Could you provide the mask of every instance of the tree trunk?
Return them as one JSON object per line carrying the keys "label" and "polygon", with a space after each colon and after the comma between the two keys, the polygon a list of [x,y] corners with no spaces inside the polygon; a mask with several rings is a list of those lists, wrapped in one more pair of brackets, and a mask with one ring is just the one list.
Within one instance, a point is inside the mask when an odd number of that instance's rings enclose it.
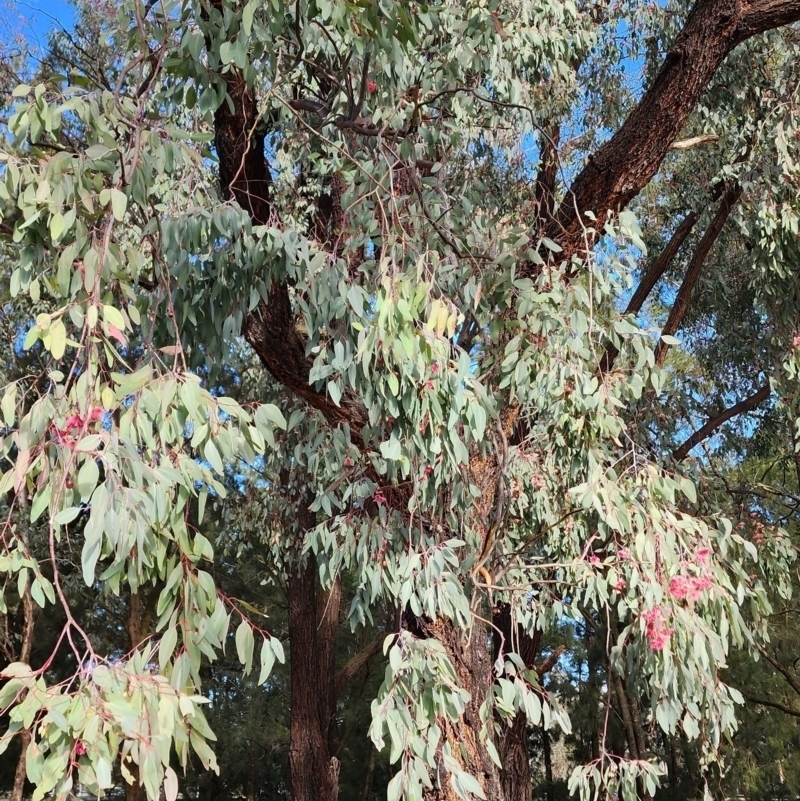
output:
{"label": "tree trunk", "polygon": [[[500,756],[503,767],[500,774],[506,801],[531,801],[532,783],[528,753],[528,721],[525,713],[519,712],[511,725],[505,732],[504,740],[500,745]],[[514,629],[510,605],[503,603],[494,611],[493,622],[496,628],[494,659],[501,656],[499,649],[501,633],[506,652],[514,648],[527,667],[533,669],[541,641],[541,635],[532,638],[518,626]]]}
{"label": "tree trunk", "polygon": [[[143,641],[149,629],[149,617],[147,609],[143,609],[141,592],[132,593],[130,597],[129,612],[125,625],[128,636],[130,653],[138,648]],[[125,786],[125,801],[140,801],[143,797],[143,787],[141,783],[138,765],[128,760],[126,767],[133,777],[133,781]]]}
{"label": "tree trunk", "polygon": [[[22,596],[23,620],[23,633],[19,661],[26,664],[30,664],[34,632],[34,609],[29,580]],[[21,750],[16,767],[11,796],[11,801],[23,801],[24,789],[26,777],[26,752],[31,740],[31,729],[22,730],[19,737]]]}
{"label": "tree trunk", "polygon": [[542,738],[545,772],[546,794],[547,801],[555,801],[552,762],[552,753],[549,732],[542,726],[541,730],[542,734]]}
{"label": "tree trunk", "polygon": [[[448,620],[430,621],[419,617],[415,622],[422,636],[435,639],[443,645],[456,672],[459,686],[467,690],[471,697],[460,720],[444,727],[444,739],[450,744],[453,756],[464,771],[472,775],[480,784],[487,799],[494,801],[506,801],[500,770],[492,760],[486,748],[478,739],[482,726],[479,715],[479,710],[493,684],[491,653],[488,646],[488,632],[484,624],[476,620],[469,640]],[[451,785],[446,772],[442,770],[433,778],[434,788],[425,792],[424,801],[462,801]]]}
{"label": "tree trunk", "polygon": [[258,764],[256,759],[251,758],[248,768],[248,772],[246,789],[246,793],[245,797],[246,801],[256,801],[257,789],[257,785],[256,781],[258,772]]}
{"label": "tree trunk", "polygon": [[373,745],[370,750],[367,766],[361,793],[360,796],[360,801],[368,801],[371,791],[377,755],[377,750]]}
{"label": "tree trunk", "polygon": [[289,578],[288,590],[291,685],[291,721],[289,754],[292,801],[337,801],[339,761],[331,755],[329,743],[335,703],[334,684],[335,635],[337,626],[341,591],[338,581],[329,592],[317,593],[316,560],[309,554],[305,567],[299,566]]}

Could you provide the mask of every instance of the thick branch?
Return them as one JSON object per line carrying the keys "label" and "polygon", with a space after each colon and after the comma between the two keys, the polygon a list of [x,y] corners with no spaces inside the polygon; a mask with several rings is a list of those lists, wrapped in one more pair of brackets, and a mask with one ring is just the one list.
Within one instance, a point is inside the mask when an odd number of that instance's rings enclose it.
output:
{"label": "thick branch", "polygon": [[336,698],[339,698],[342,692],[347,685],[370,660],[382,650],[383,638],[377,638],[356,654],[346,663],[336,676],[335,681],[335,692]]}
{"label": "thick branch", "polygon": [[556,647],[544,660],[534,667],[536,672],[540,678],[550,672],[566,649],[566,647],[562,644]]}
{"label": "thick branch", "polygon": [[623,209],[652,178],[705,90],[727,55],[738,44],[753,36],[800,19],[800,0],[748,2],[744,0],[701,0],[694,8],[672,46],[653,84],[616,134],[598,150],[575,180],[546,233],[563,247],[563,258],[568,258],[584,248],[585,211],[592,211],[596,216],[595,230],[601,231],[609,213]]}
{"label": "thick branch", "polygon": [[770,388],[767,384],[752,395],[720,413],[695,432],[680,446],[673,453],[673,458],[677,461],[682,461],[694,447],[702,442],[714,433],[724,423],[740,414],[751,411],[767,399],[770,394]]}
{"label": "thick branch", "polygon": [[764,699],[760,699],[746,694],[744,696],[746,700],[752,703],[776,709],[792,716],[800,718],[800,711],[780,703]]}
{"label": "thick branch", "polygon": [[544,126],[541,141],[541,162],[536,181],[535,196],[538,209],[539,219],[543,221],[550,221],[555,208],[555,192],[559,162],[558,147],[560,136],[560,125],[556,122]]}
{"label": "thick branch", "polygon": [[[265,137],[254,91],[247,84],[241,71],[233,69],[224,74],[229,96],[214,113],[215,145],[219,162],[220,182],[223,196],[234,200],[247,211],[256,225],[270,225],[273,215],[270,192],[272,181],[265,153]],[[325,394],[316,391],[309,383],[310,364],[305,352],[305,339],[296,331],[294,314],[287,284],[275,282],[267,299],[261,302],[247,317],[243,325],[243,335],[275,379],[316,408],[333,424],[348,423],[357,435],[367,422],[366,411],[358,401],[346,396],[339,407]]]}
{"label": "thick branch", "polygon": [[[737,202],[742,190],[738,183],[728,188],[723,196],[721,204],[711,224],[705,233],[693,255],[676,298],[662,332],[662,337],[666,335],[672,336],[678,329],[688,308],[694,288],[698,279],[705,261],[714,243],[721,232],[733,206]],[[669,346],[663,339],[659,342],[655,355],[655,361],[660,367],[664,363]]]}

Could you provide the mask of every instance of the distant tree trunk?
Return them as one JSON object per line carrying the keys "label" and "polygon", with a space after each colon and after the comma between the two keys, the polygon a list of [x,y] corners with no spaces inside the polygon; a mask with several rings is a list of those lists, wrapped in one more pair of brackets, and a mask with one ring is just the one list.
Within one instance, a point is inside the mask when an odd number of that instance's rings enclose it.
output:
{"label": "distant tree trunk", "polygon": [[[129,604],[129,612],[125,623],[126,631],[128,635],[129,648],[131,652],[139,647],[149,632],[151,611],[147,603],[143,606],[141,592],[131,593]],[[139,779],[139,770],[137,765],[128,759],[125,767],[133,775],[133,782],[125,785],[125,801],[140,801],[143,797],[143,788]]]}
{"label": "distant tree trunk", "polygon": [[258,763],[255,758],[251,758],[249,762],[246,791],[246,801],[256,801],[257,788],[256,781],[258,770]]}
{"label": "distant tree trunk", "polygon": [[368,801],[370,795],[373,779],[377,755],[377,750],[374,745],[372,745],[369,756],[365,776],[360,797],[360,801]]}
{"label": "distant tree trunk", "polygon": [[[30,664],[34,633],[34,609],[29,580],[22,596],[23,622],[23,631],[21,647],[18,661]],[[16,767],[11,796],[11,801],[23,801],[24,788],[26,776],[26,752],[31,740],[31,729],[24,729],[19,736],[21,750]]]}
{"label": "distant tree trunk", "polygon": [[552,764],[552,753],[549,732],[542,726],[541,730],[542,734],[542,739],[545,770],[546,792],[547,801],[554,801],[554,788]]}
{"label": "distant tree trunk", "polygon": [[339,761],[331,756],[330,741],[335,705],[335,637],[338,624],[341,590],[338,580],[328,592],[318,592],[316,560],[309,554],[305,567],[299,567],[289,576],[288,589],[291,689],[291,717],[289,754],[292,801],[336,801],[338,794]]}

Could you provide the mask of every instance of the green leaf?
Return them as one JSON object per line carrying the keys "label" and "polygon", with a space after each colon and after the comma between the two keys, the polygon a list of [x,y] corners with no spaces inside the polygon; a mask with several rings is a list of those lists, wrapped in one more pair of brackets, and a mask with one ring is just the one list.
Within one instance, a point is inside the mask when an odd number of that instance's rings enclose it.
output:
{"label": "green leaf", "polygon": [[10,427],[14,425],[16,412],[16,403],[17,383],[12,383],[6,386],[0,406],[5,424]]}
{"label": "green leaf", "polygon": [[38,491],[31,505],[31,522],[35,522],[49,506],[52,484],[48,482],[42,489]]}
{"label": "green leaf", "polygon": [[252,662],[254,646],[254,640],[252,628],[248,622],[244,620],[238,626],[235,637],[238,659],[245,666],[244,670],[245,674],[249,673]]}
{"label": "green leaf", "polygon": [[158,654],[159,662],[159,666],[163,672],[172,657],[177,643],[178,633],[175,626],[170,626],[164,633],[159,644]]}
{"label": "green leaf", "polygon": [[271,673],[275,660],[275,656],[270,639],[265,638],[262,644],[261,655],[261,665],[257,684],[261,685],[265,682]]}
{"label": "green leaf", "polygon": [[256,411],[255,416],[255,421],[260,428],[268,428],[269,424],[273,424],[285,430],[287,426],[284,415],[278,407],[272,404],[261,404]]}
{"label": "green leaf", "polygon": [[106,322],[122,331],[124,331],[127,327],[123,316],[119,310],[112,306],[106,305],[102,306],[103,317]]}
{"label": "green leaf", "polygon": [[67,341],[67,333],[64,323],[59,319],[52,324],[49,331],[49,349],[54,359],[59,360],[62,358],[65,352]]}
{"label": "green leaf", "polygon": [[113,215],[116,221],[120,222],[124,219],[128,201],[125,193],[115,188],[110,188],[110,195]]}
{"label": "green leaf", "polygon": [[330,381],[327,385],[327,390],[330,397],[333,402],[337,407],[340,405],[341,393],[341,389],[336,381]]}
{"label": "green leaf", "polygon": [[212,467],[218,474],[223,475],[224,473],[224,466],[218,450],[213,441],[210,438],[205,444],[203,450],[204,458],[210,463]]}
{"label": "green leaf", "polygon": [[95,568],[101,552],[102,536],[102,532],[98,530],[93,529],[91,535],[87,535],[81,555],[82,572],[84,583],[89,587],[93,586],[95,579]]}
{"label": "green leaf", "polygon": [[68,507],[68,508],[61,510],[53,519],[54,524],[59,525],[67,525],[76,519],[81,510],[79,507]]}
{"label": "green leaf", "polygon": [[14,678],[23,679],[32,676],[32,669],[28,664],[20,662],[12,662],[0,671],[0,676],[9,679]]}
{"label": "green leaf", "polygon": [[242,27],[246,36],[250,36],[252,31],[253,22],[255,11],[257,7],[257,3],[256,0],[249,0],[245,6],[242,13]]}

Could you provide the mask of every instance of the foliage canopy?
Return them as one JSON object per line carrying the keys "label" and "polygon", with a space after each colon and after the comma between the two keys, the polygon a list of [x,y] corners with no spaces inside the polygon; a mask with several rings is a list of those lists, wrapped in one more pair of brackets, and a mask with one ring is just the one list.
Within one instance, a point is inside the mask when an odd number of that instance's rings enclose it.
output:
{"label": "foliage canopy", "polygon": [[[387,664],[371,707],[369,738],[391,763],[388,799],[530,798],[527,722],[545,740],[571,736],[573,720],[586,716],[595,739],[567,782],[583,798],[654,795],[679,744],[691,744],[692,793],[701,792],[735,730],[740,693],[723,672],[730,656],[769,655],[770,616],[790,596],[794,514],[759,492],[768,483],[783,500],[797,492],[797,478],[759,477],[759,458],[794,466],[798,357],[798,91],[800,2],[639,2],[324,0],[129,0],[83,5],[76,34],[54,34],[50,60],[10,95],[0,194],[6,284],[1,496],[7,521],[2,534],[0,612],[24,619],[20,653],[1,671],[0,704],[9,719],[0,750],[21,735],[34,799],[69,797],[77,783],[100,795],[122,779],[173,801],[189,762],[219,769],[204,705],[225,706],[225,686],[207,672],[232,655],[267,688],[285,649],[263,613],[274,597],[253,582],[284,588],[291,663],[290,784],[294,799],[335,800],[342,768],[332,746],[345,686],[380,648],[355,649],[337,677],[337,630],[376,630]],[[75,613],[84,584],[109,609],[126,608],[116,639]],[[50,653],[31,658],[33,603],[60,621]],[[584,658],[594,690],[576,705],[570,671]]]}

